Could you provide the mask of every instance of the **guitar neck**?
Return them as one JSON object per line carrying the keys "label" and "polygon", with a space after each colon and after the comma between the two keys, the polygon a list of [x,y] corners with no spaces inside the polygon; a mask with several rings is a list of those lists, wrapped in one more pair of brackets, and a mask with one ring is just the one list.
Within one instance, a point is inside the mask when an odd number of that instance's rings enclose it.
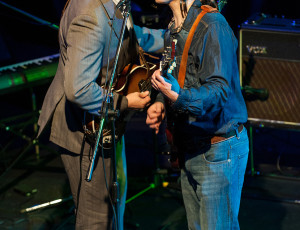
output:
{"label": "guitar neck", "polygon": [[148,75],[146,79],[139,81],[138,85],[139,85],[140,92],[144,92],[147,91],[151,92],[152,87],[151,80],[151,76],[157,67],[156,65],[151,66],[153,67],[149,67],[149,71],[147,73]]}

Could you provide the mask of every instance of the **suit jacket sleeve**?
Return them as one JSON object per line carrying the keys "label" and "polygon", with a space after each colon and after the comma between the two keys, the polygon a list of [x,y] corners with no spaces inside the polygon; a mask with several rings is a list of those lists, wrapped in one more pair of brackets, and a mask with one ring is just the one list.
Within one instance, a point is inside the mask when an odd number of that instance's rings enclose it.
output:
{"label": "suit jacket sleeve", "polygon": [[[103,89],[96,83],[96,79],[98,78],[101,66],[102,66],[105,43],[105,31],[108,31],[108,24],[106,18],[103,12],[102,16],[90,15],[81,15],[75,18],[70,25],[67,35],[67,42],[68,46],[67,51],[67,57],[65,65],[65,75],[64,86],[67,99],[81,108],[90,112],[90,113],[97,114],[101,107],[104,94]],[[127,107],[127,100],[125,96],[116,95],[115,99],[118,103],[121,110],[125,110]]]}

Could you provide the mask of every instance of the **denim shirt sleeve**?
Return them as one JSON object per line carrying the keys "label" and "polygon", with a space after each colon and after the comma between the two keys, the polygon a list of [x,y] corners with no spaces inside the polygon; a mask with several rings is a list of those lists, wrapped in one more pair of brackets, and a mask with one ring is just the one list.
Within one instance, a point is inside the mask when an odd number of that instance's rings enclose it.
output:
{"label": "denim shirt sleeve", "polygon": [[136,25],[134,25],[134,29],[140,46],[142,47],[145,52],[156,53],[158,53],[162,51],[164,44],[164,36],[165,30],[163,29],[150,29],[145,27],[141,27]]}
{"label": "denim shirt sleeve", "polygon": [[197,60],[196,65],[199,67],[195,74],[196,81],[199,82],[199,87],[184,88],[180,90],[178,98],[172,106],[175,110],[185,112],[187,111],[192,114],[198,116],[215,116],[223,108],[229,96],[230,86],[233,74],[232,71],[232,63],[238,61],[234,59],[237,46],[237,41],[231,30],[228,29],[228,25],[220,23],[209,24],[206,33],[201,37],[197,37],[195,33],[194,39],[199,39],[194,46],[195,48],[191,46],[190,50],[193,56],[193,60]]}

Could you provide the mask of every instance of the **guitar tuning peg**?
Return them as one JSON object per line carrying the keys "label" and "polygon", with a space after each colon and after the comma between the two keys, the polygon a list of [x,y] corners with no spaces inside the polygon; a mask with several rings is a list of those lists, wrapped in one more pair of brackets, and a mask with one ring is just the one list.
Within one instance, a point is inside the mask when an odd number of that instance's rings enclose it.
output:
{"label": "guitar tuning peg", "polygon": [[175,60],[172,64],[173,67],[176,67],[176,63]]}
{"label": "guitar tuning peg", "polygon": [[174,66],[172,66],[174,65],[170,66],[169,70],[170,68],[170,70],[174,70]]}
{"label": "guitar tuning peg", "polygon": [[172,73],[172,70],[170,69],[169,68],[167,72],[170,74]]}

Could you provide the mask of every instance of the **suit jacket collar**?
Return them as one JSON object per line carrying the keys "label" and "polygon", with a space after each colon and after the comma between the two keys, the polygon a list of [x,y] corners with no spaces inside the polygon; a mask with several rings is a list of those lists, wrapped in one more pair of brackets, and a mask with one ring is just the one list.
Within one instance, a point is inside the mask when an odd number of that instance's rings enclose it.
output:
{"label": "suit jacket collar", "polygon": [[110,26],[114,25],[113,26],[114,31],[117,37],[119,38],[123,22],[123,17],[120,10],[116,8],[116,7],[115,3],[111,0],[100,0],[102,3],[108,17],[110,21],[109,22]]}

